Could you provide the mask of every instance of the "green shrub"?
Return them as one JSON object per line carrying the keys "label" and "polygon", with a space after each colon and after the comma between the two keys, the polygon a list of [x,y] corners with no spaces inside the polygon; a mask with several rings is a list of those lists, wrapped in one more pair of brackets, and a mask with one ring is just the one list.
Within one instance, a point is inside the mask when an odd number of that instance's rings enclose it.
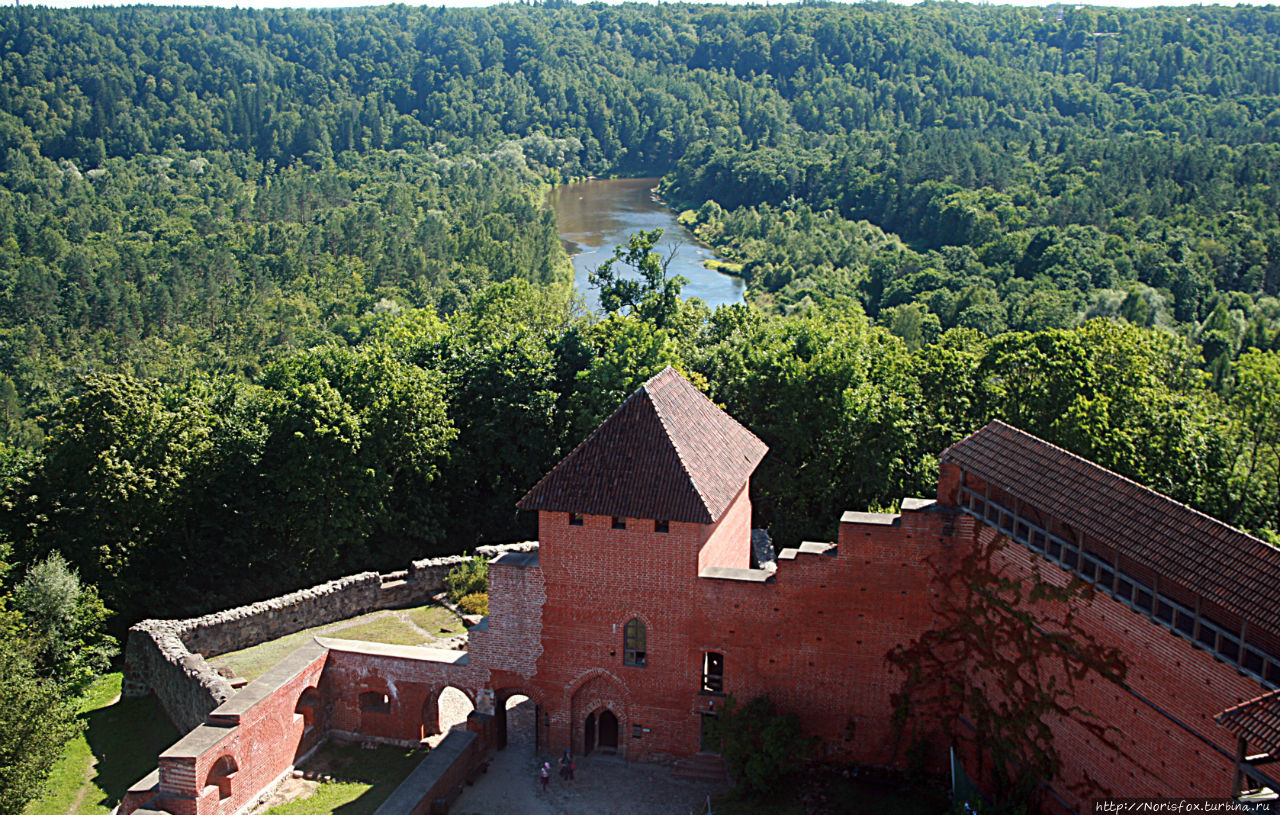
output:
{"label": "green shrub", "polygon": [[721,755],[729,762],[736,780],[750,790],[759,791],[770,789],[778,780],[800,769],[813,750],[815,741],[801,735],[799,720],[794,714],[777,712],[771,700],[762,696],[742,705],[730,696],[716,722],[714,737],[719,739]]}
{"label": "green shrub", "polygon": [[487,593],[488,587],[488,559],[476,556],[454,567],[445,578],[449,599],[457,605],[465,596],[480,593]]}
{"label": "green shrub", "polygon": [[463,613],[483,616],[487,616],[489,612],[489,598],[487,592],[475,592],[463,596],[456,604]]}

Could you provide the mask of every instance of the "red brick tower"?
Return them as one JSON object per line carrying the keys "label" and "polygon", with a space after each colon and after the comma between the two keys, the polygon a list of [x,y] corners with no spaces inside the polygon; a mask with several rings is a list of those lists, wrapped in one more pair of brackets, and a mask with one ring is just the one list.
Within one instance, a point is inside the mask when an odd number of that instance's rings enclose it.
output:
{"label": "red brick tower", "polygon": [[632,758],[688,754],[698,749],[699,727],[695,696],[702,688],[707,656],[696,644],[697,626],[689,625],[699,606],[698,576],[709,571],[750,567],[751,508],[747,482],[767,449],[761,441],[718,408],[670,367],[649,380],[522,499],[518,507],[539,512],[539,566],[546,584],[536,682],[550,722],[550,744],[557,750],[571,745],[576,751],[613,750]]}

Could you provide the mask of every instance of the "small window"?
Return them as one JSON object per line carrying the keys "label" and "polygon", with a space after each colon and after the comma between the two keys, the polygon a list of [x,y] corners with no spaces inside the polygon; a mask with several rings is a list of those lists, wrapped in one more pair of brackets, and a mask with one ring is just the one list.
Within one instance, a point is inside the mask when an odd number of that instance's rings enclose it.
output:
{"label": "small window", "polygon": [[665,520],[655,520],[655,533],[669,533],[669,521]]}
{"label": "small window", "polygon": [[1110,591],[1114,581],[1114,574],[1113,570],[1105,566],[1100,566],[1098,573],[1097,582],[1102,589]]}
{"label": "small window", "polygon": [[1196,634],[1196,641],[1211,651],[1216,649],[1217,632],[1207,624],[1202,621]]}
{"label": "small window", "polygon": [[723,691],[723,670],[724,662],[723,655],[715,652],[707,652],[704,657],[702,690],[710,692],[719,693]]}
{"label": "small window", "polygon": [[1185,611],[1179,609],[1176,621],[1174,625],[1175,630],[1189,637],[1192,635],[1195,625],[1195,620],[1193,616]]}
{"label": "small window", "polygon": [[624,648],[624,664],[637,667],[646,667],[646,629],[643,623],[637,619],[632,619],[625,625]]}
{"label": "small window", "polygon": [[633,725],[632,736],[637,739],[642,738],[643,730],[642,726],[638,725]]}
{"label": "small window", "polygon": [[569,526],[583,526],[584,518],[582,513],[570,513],[569,518]]}
{"label": "small window", "polygon": [[1264,679],[1268,682],[1274,685],[1280,685],[1280,665],[1268,660]]}
{"label": "small window", "polygon": [[626,518],[622,516],[613,516],[612,521],[612,528],[616,530],[626,530]]}
{"label": "small window", "polygon": [[373,713],[390,713],[390,709],[389,698],[386,694],[375,691],[370,691],[359,694],[359,707],[361,711]]}
{"label": "small window", "polygon": [[1239,658],[1239,647],[1237,641],[1225,635],[1219,638],[1218,653],[1226,659],[1234,663]]}
{"label": "small window", "polygon": [[1242,667],[1257,676],[1260,676],[1263,670],[1264,662],[1261,656],[1258,652],[1251,648],[1246,647],[1244,653],[1244,657],[1241,662]]}

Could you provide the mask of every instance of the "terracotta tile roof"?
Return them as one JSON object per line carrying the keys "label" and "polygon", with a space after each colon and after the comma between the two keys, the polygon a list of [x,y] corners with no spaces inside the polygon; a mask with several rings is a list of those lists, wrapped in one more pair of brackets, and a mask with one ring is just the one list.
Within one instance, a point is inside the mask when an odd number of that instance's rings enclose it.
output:
{"label": "terracotta tile roof", "polygon": [[952,462],[1088,536],[1112,546],[1126,556],[1252,622],[1280,635],[1280,551],[1256,538],[1060,448],[1002,422],[995,421],[942,452],[942,461]]}
{"label": "terracotta tile roof", "polygon": [[669,366],[638,389],[603,423],[517,503],[519,509],[571,512],[704,523],[717,522],[767,451],[765,444],[716,406]]}
{"label": "terracotta tile roof", "polygon": [[1274,755],[1280,754],[1280,690],[1275,690],[1249,701],[1231,707],[1214,716],[1216,721],[1239,737],[1245,739],[1251,753],[1265,752]]}

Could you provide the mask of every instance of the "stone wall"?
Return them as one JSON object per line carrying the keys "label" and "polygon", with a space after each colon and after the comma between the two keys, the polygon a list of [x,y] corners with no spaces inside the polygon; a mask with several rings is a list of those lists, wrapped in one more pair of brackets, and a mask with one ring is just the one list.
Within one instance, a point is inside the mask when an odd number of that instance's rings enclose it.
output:
{"label": "stone wall", "polygon": [[203,723],[209,712],[235,694],[228,680],[215,672],[200,655],[191,653],[182,641],[182,624],[188,621],[146,620],[136,625],[130,630],[125,649],[125,695],[134,696],[154,691],[168,717],[182,733]]}
{"label": "stone wall", "polygon": [[[449,571],[470,556],[456,555],[412,562],[408,570],[384,574],[363,572],[271,599],[199,617],[182,620],[144,620],[131,628],[126,645],[125,694],[137,696],[153,690],[169,718],[183,733],[203,723],[208,713],[235,694],[230,684],[207,664],[206,658],[242,649],[306,629],[378,610],[424,604],[444,589],[444,580]],[[536,541],[516,544],[478,547],[475,554],[491,558],[510,551],[523,552],[537,549]]]}

